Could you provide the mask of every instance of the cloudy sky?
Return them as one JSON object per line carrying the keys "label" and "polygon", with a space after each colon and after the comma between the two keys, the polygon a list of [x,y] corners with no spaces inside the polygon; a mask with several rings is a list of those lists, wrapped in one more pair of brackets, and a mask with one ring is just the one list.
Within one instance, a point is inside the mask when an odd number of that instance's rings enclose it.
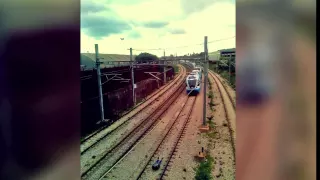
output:
{"label": "cloudy sky", "polygon": [[129,54],[128,48],[133,47],[133,54],[138,54],[141,52],[148,52],[162,57],[164,51],[158,49],[165,49],[166,55],[175,54],[181,55],[194,52],[202,52],[204,48],[203,46],[204,36],[208,36],[208,50],[211,52],[225,48],[231,48],[235,47],[235,0],[81,0],[81,52],[87,52],[94,53],[94,44],[99,44],[99,52],[109,54]]}

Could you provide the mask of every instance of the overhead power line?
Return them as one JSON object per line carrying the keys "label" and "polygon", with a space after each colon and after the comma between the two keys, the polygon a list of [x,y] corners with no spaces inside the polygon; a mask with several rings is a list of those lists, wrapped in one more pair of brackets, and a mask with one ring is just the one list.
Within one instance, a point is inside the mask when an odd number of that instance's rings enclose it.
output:
{"label": "overhead power line", "polygon": [[[133,49],[136,51],[152,51],[167,50],[181,48],[186,48],[188,47],[204,45],[204,43],[199,43],[197,44],[190,45],[180,46],[174,47],[160,48],[144,49]],[[208,44],[210,43],[214,43],[216,42],[232,39],[236,37],[234,36],[232,37],[231,37],[220,39],[209,41]]]}
{"label": "overhead power line", "polygon": [[[235,36],[227,38],[217,40],[209,41],[208,44],[210,43],[214,43],[215,42],[227,40],[235,38]],[[202,43],[202,45],[203,45],[203,44]]]}

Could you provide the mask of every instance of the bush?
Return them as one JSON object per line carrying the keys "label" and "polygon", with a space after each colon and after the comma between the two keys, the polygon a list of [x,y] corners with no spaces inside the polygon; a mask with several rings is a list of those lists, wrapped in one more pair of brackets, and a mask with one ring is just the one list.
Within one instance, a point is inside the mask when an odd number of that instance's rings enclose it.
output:
{"label": "bush", "polygon": [[213,99],[213,92],[211,90],[208,95],[209,98],[212,99]]}
{"label": "bush", "polygon": [[212,180],[213,178],[211,174],[211,172],[213,168],[213,159],[212,157],[208,155],[206,158],[207,158],[207,161],[205,161],[201,162],[197,169],[195,179],[198,180]]}

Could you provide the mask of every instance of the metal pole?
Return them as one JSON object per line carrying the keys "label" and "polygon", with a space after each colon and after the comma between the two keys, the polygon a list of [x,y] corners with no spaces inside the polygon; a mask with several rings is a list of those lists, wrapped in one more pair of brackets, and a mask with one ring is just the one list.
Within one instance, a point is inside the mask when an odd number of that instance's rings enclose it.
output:
{"label": "metal pole", "polygon": [[166,61],[165,54],[165,49],[164,51],[164,59],[163,64],[164,64],[163,68],[163,72],[164,84],[166,84],[166,69],[165,64],[166,66],[166,62],[165,59]]}
{"label": "metal pole", "polygon": [[101,121],[104,121],[104,113],[103,100],[102,87],[101,82],[101,78],[100,65],[101,63],[99,59],[99,55],[98,44],[95,44],[95,47],[96,61],[97,76],[98,84],[99,95],[100,103],[100,109]]}
{"label": "metal pole", "polygon": [[232,54],[230,54],[229,63],[229,84],[231,84],[231,62]]}
{"label": "metal pole", "polygon": [[208,69],[207,64],[207,36],[205,36],[204,39],[204,81],[203,94],[204,92],[203,98],[204,96],[203,103],[203,126],[207,125],[206,124],[206,100],[207,96],[206,92],[207,84]]}
{"label": "metal pole", "polygon": [[133,104],[135,107],[136,103],[135,90],[134,84],[135,86],[134,77],[134,64],[132,56],[132,48],[130,48],[130,54],[131,68],[131,76],[132,88],[132,92]]}

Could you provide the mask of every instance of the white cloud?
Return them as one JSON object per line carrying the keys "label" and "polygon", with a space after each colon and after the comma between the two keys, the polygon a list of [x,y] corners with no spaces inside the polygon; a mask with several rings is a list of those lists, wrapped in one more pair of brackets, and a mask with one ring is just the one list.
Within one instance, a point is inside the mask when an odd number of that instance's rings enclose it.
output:
{"label": "white cloud", "polygon": [[[108,5],[108,7],[115,11],[120,17],[128,22],[168,21],[169,25],[163,28],[153,29],[141,27],[136,27],[132,30],[139,32],[143,37],[136,39],[130,39],[126,38],[130,32],[125,32],[122,34],[116,35],[112,35],[99,41],[93,39],[82,33],[81,36],[81,52],[94,52],[94,44],[98,42],[100,53],[125,54],[129,54],[128,48],[141,49],[168,48],[166,51],[166,55],[178,53],[178,55],[195,52],[202,52],[204,48],[203,45],[195,45],[204,42],[204,36],[208,36],[208,41],[211,41],[235,36],[235,3],[229,2],[216,2],[205,8],[203,11],[195,12],[184,18],[184,13],[179,0],[151,0],[131,5],[115,4]],[[235,47],[235,38],[227,40],[219,41],[208,44],[208,48],[209,52],[215,51],[219,49],[230,48]],[[169,31],[173,29],[182,29],[187,32],[184,34],[171,34]],[[157,50],[155,51],[147,51],[160,56],[164,55],[162,50]],[[189,46],[191,47],[177,48],[170,48],[173,47],[178,47],[179,46]],[[134,55],[140,53],[140,51],[134,51]],[[125,40],[121,41],[121,37],[125,37]]]}
{"label": "white cloud", "polygon": [[181,10],[180,4],[180,0],[152,0],[148,1],[145,1],[141,3],[137,4],[129,5],[118,5],[120,4],[111,5],[109,6],[123,18],[128,20],[132,20],[137,21],[135,20],[144,21],[149,21],[170,20],[177,19],[181,16],[183,15],[182,8]]}

